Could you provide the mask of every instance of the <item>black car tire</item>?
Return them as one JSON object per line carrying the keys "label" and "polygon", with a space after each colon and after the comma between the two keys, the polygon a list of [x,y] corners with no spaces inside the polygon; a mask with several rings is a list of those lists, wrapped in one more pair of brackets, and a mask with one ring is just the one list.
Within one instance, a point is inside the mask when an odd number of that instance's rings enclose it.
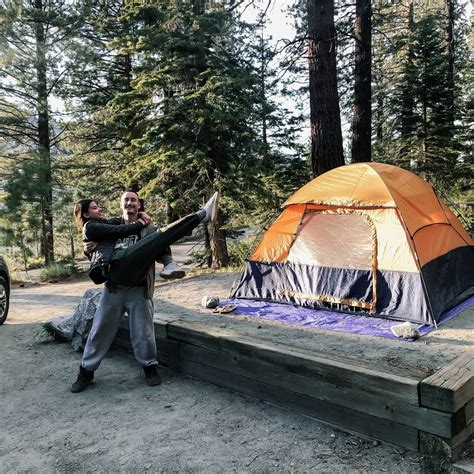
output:
{"label": "black car tire", "polygon": [[4,323],[8,315],[9,307],[9,298],[10,294],[9,287],[6,281],[3,277],[0,277],[0,326]]}

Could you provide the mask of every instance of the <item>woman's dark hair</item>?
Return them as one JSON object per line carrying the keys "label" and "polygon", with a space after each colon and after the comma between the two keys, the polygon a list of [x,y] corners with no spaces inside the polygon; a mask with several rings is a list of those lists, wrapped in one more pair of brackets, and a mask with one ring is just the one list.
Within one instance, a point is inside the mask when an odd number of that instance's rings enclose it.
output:
{"label": "woman's dark hair", "polygon": [[76,204],[74,210],[74,217],[77,228],[82,231],[84,225],[89,219],[84,216],[84,214],[88,213],[89,207],[94,200],[90,199],[80,199]]}

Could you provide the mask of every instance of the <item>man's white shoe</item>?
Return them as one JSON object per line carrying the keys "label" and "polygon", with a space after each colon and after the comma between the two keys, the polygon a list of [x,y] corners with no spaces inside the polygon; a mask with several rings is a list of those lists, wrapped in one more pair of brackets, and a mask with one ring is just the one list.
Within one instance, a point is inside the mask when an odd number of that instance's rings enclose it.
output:
{"label": "man's white shoe", "polygon": [[166,279],[178,279],[183,278],[186,274],[184,270],[183,270],[173,261],[165,266],[159,275],[163,278]]}
{"label": "man's white shoe", "polygon": [[219,200],[219,192],[215,192],[213,195],[204,206],[203,209],[206,213],[205,221],[206,220],[212,222],[216,220],[217,216],[217,212]]}

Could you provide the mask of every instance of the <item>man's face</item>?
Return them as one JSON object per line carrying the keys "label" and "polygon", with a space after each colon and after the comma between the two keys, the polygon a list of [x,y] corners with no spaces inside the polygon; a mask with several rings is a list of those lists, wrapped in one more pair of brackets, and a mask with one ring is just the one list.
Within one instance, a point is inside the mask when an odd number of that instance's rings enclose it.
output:
{"label": "man's face", "polygon": [[124,192],[121,198],[120,206],[123,212],[124,216],[137,216],[140,205],[139,199],[137,194],[133,192]]}

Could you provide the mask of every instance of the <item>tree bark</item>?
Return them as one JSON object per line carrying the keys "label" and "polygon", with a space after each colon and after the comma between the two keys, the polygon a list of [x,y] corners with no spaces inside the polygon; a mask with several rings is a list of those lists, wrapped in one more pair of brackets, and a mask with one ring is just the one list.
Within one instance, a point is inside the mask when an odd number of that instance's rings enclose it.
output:
{"label": "tree bark", "polygon": [[372,120],[371,101],[372,97],[371,80],[371,65],[372,61],[371,42],[371,17],[372,11],[371,4],[371,0],[356,0],[356,15],[354,31],[355,41],[355,76],[352,130],[352,163],[371,161],[371,125]]}
{"label": "tree bark", "polygon": [[[415,131],[414,121],[415,103],[413,93],[411,89],[410,79],[414,66],[414,55],[411,36],[414,28],[414,10],[413,1],[411,1],[409,5],[408,16],[407,33],[410,37],[408,41],[408,46],[406,59],[404,87],[402,91],[401,131],[401,135],[402,139],[407,139],[411,137]],[[406,153],[405,146],[402,149],[402,154]]]}
{"label": "tree bark", "polygon": [[[212,125],[207,118],[202,125],[200,134],[200,139],[207,150],[207,154],[212,164],[207,169],[207,174],[209,181],[209,185],[207,188],[207,195],[209,196],[219,188],[218,181],[221,176],[226,176],[229,171],[228,165],[219,148],[219,144],[212,138],[213,134]],[[218,210],[217,220],[209,225],[209,232],[211,256],[211,268],[214,269],[229,265],[229,259],[225,233],[221,227],[223,222],[220,211]],[[196,58],[196,64],[198,71],[204,71],[206,68],[206,59],[202,48],[198,50]],[[205,14],[206,0],[193,0],[193,11],[195,15],[200,15]],[[196,44],[203,44],[203,35],[201,29],[196,32]],[[204,101],[201,105],[203,109],[207,109]],[[204,96],[200,100],[205,101]]]}
{"label": "tree bark", "polygon": [[225,232],[221,229],[221,222],[220,213],[218,210],[218,218],[215,223],[211,223],[210,228],[210,243],[212,259],[211,264],[211,269],[215,269],[229,265],[229,260],[228,249],[227,249]]}
{"label": "tree bark", "polygon": [[455,50],[454,33],[454,23],[455,19],[454,4],[454,0],[445,0],[446,28],[446,49],[448,60],[447,85],[446,83],[447,91],[447,105],[446,118],[448,127],[451,132],[454,126],[455,117],[454,90],[455,86],[454,69]]}
{"label": "tree bark", "polygon": [[266,102],[266,68],[267,64],[265,54],[264,34],[263,25],[260,34],[260,82],[262,101],[262,140],[265,146],[265,151],[268,144],[267,133],[267,112],[264,105]]}
{"label": "tree bark", "polygon": [[45,262],[46,266],[54,261],[54,246],[53,223],[52,204],[53,202],[50,142],[47,77],[46,49],[45,28],[43,21],[43,0],[35,0],[36,19],[35,20],[36,61],[37,86],[36,84],[37,100],[38,132],[38,151],[41,163],[41,173],[42,181],[41,185],[45,187],[45,191],[43,196],[44,208],[43,220],[44,224],[42,237]]}
{"label": "tree bark", "polygon": [[339,98],[337,88],[336,57],[336,36],[334,22],[334,9],[333,0],[307,0],[308,20],[308,34],[309,78],[311,136],[311,159],[313,176],[317,176],[329,170],[344,164]]}

